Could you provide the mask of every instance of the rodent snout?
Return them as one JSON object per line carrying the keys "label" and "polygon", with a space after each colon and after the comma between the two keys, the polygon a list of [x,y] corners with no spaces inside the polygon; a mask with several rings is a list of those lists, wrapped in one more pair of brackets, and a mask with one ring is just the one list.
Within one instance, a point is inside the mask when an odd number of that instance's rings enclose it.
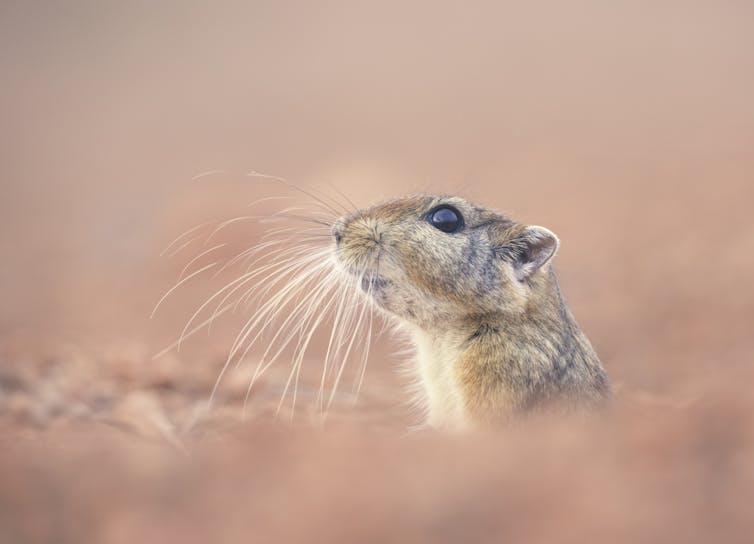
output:
{"label": "rodent snout", "polygon": [[331,233],[333,238],[338,246],[345,240],[348,245],[365,246],[372,247],[379,244],[382,239],[382,234],[376,221],[359,217],[355,218],[349,217],[341,217],[334,222],[331,228]]}
{"label": "rodent snout", "polygon": [[339,245],[343,238],[343,231],[345,226],[343,220],[338,218],[332,226],[331,233],[337,245]]}
{"label": "rodent snout", "polygon": [[344,216],[336,220],[331,227],[331,234],[335,242],[335,254],[339,262],[352,271],[366,270],[374,263],[379,253],[382,240],[382,234],[379,230],[379,225],[374,219],[361,217]]}

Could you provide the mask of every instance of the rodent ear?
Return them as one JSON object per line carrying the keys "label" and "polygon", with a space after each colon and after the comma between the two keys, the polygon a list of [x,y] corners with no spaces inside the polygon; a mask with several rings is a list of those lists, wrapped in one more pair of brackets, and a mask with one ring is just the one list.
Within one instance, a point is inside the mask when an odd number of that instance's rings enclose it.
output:
{"label": "rodent ear", "polygon": [[538,226],[528,226],[512,240],[507,245],[515,276],[519,281],[523,281],[551,260],[559,246],[559,241],[556,235],[548,229]]}

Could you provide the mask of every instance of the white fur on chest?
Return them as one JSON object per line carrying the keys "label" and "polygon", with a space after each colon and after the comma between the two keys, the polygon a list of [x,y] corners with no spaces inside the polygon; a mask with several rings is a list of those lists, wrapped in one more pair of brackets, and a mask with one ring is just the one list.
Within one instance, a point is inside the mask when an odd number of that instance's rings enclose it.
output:
{"label": "white fur on chest", "polygon": [[420,329],[416,328],[410,332],[416,349],[416,368],[424,390],[428,412],[427,424],[433,427],[440,428],[460,429],[468,427],[468,420],[466,416],[461,391],[457,383],[455,366],[461,354],[458,347],[459,343],[445,335],[437,336],[428,333]]}

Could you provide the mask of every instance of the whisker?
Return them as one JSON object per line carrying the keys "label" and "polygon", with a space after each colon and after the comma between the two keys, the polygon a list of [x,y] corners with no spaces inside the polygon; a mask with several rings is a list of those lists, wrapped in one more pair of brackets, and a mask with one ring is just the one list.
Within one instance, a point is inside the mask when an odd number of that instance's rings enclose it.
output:
{"label": "whisker", "polygon": [[261,216],[254,216],[248,215],[246,216],[241,216],[221,222],[206,238],[204,244],[205,246],[209,244],[214,237],[221,231],[231,225],[239,222],[257,219]]}
{"label": "whisker", "polygon": [[306,206],[289,206],[269,215],[272,216],[279,216],[293,212],[306,212],[307,214],[311,214],[316,215],[329,220],[337,219],[337,216],[333,216],[332,213],[319,209],[312,209]]}
{"label": "whisker", "polygon": [[150,316],[150,319],[153,319],[157,311],[163,302],[177,289],[188,281],[194,277],[211,268],[217,265],[216,261],[194,272],[185,278],[179,281],[170,289],[166,292],[158,302],[154,308]]}
{"label": "whisker", "polygon": [[[320,281],[318,287],[314,290],[307,293],[303,299],[298,302],[298,303],[278,329],[278,331],[270,341],[268,347],[261,357],[260,362],[266,359],[277,339],[286,329],[291,320],[299,314],[306,304],[307,312],[299,322],[303,324],[305,319],[313,309],[320,303],[330,286],[325,283]],[[284,349],[300,328],[300,326],[295,326],[289,334],[287,338],[282,342],[278,351],[273,358],[277,357]],[[282,303],[281,310],[285,307],[287,303]],[[245,356],[245,352],[241,359]]]}
{"label": "whisker", "polygon": [[267,276],[237,301],[239,305],[245,303],[251,304],[251,297],[258,286],[261,286],[266,281],[273,276],[277,276],[264,287],[262,291],[255,298],[263,298],[274,287],[286,278],[290,274],[312,263],[316,263],[320,257],[318,253],[306,255],[310,251],[305,251],[303,258],[300,252],[292,252],[294,255],[280,262],[289,262],[283,268],[275,270]]}
{"label": "whisker", "polygon": [[251,203],[247,204],[247,207],[252,207],[257,205],[263,202],[279,200],[289,200],[293,197],[289,196],[270,196],[268,197],[264,197],[251,202]]}
{"label": "whisker", "polygon": [[211,221],[207,221],[191,228],[186,231],[176,238],[160,253],[160,257],[161,257],[168,253],[175,245],[186,237],[200,229],[209,225],[213,222]]}
{"label": "whisker", "polygon": [[[261,328],[248,344],[247,341],[258,324],[267,318],[270,311],[275,308],[283,308],[288,302],[287,296],[291,296],[291,291],[295,296],[295,291],[296,283],[289,283],[282,291],[267,301],[252,319],[248,321],[234,341],[233,345],[213,388],[210,398],[210,403],[215,395],[223,376],[241,348],[245,343],[249,346],[253,345],[266,328],[271,321],[267,320],[265,325]],[[301,275],[305,278],[312,274],[319,271],[315,268]],[[246,350],[241,358],[245,357]]]}
{"label": "whisker", "polygon": [[191,181],[196,181],[200,179],[214,175],[230,175],[230,172],[222,170],[212,170],[204,172],[194,175],[191,179]]}
{"label": "whisker", "polygon": [[279,217],[289,219],[298,220],[304,222],[314,223],[328,227],[332,227],[332,223],[314,218],[299,215],[291,214],[276,214],[275,217]]}
{"label": "whisker", "polygon": [[[369,306],[369,319],[366,331],[366,339],[364,347],[362,351],[362,357],[358,377],[358,381],[355,390],[354,398],[353,402],[355,403],[358,397],[362,387],[366,371],[368,360],[368,355],[370,350],[372,337],[374,310],[374,305],[370,301]],[[372,294],[372,286],[370,281],[370,286],[367,298],[369,301]]]}
{"label": "whisker", "polygon": [[169,258],[173,258],[178,254],[184,249],[192,244],[202,237],[198,235],[189,238],[186,241],[179,245],[172,251],[166,256]]}
{"label": "whisker", "polygon": [[[319,292],[309,300],[305,311],[288,336],[281,345],[276,354],[263,365],[267,352],[261,358],[247,390],[247,399],[255,382],[277,359],[296,334],[299,334],[299,341],[294,354],[292,370],[287,381],[276,411],[276,415],[282,406],[294,372],[297,374],[309,343],[314,333],[325,318],[327,311],[332,303],[333,299],[329,298],[324,307],[320,307],[321,302],[333,287],[325,282],[320,282]],[[313,325],[309,326],[312,318],[318,311],[318,316]]]}
{"label": "whisker", "polygon": [[341,324],[343,317],[343,312],[346,307],[346,297],[348,290],[343,288],[338,299],[337,309],[333,318],[333,323],[324,359],[319,391],[317,401],[320,407],[320,412],[324,417],[324,390],[328,368],[332,357],[336,354],[338,350],[336,341],[336,350],[333,352],[333,345],[336,338],[336,334],[342,329]]}
{"label": "whisker", "polygon": [[251,294],[260,285],[261,285],[271,277],[277,275],[278,277],[266,288],[269,289],[285,277],[290,271],[316,260],[314,256],[307,258],[302,262],[299,255],[295,255],[279,262],[275,262],[248,272],[242,276],[243,282],[235,286],[218,305],[218,309],[234,293],[244,285],[261,274],[271,270],[272,272],[260,280],[257,285],[253,286],[250,290],[245,293],[233,304],[237,306],[246,298],[247,294]]}
{"label": "whisker", "polygon": [[[255,318],[252,318],[242,330],[232,348],[229,358],[233,357],[241,344],[247,340],[251,330],[273,309],[283,301],[287,301],[287,295],[295,296],[297,294],[295,290],[302,283],[309,280],[311,276],[319,271],[317,266],[304,272],[299,276],[288,282],[280,292],[270,299],[259,309]],[[279,282],[282,277],[278,277],[272,282]],[[303,266],[296,265],[299,269]],[[245,330],[248,326],[249,330]],[[271,285],[266,288],[271,288]]]}
{"label": "whisker", "polygon": [[348,213],[358,213],[359,209],[357,205],[346,195],[346,193],[341,190],[333,184],[328,184],[333,190],[337,192],[340,196],[346,200],[350,207],[350,210],[347,206],[343,206],[347,214]]}
{"label": "whisker", "polygon": [[320,197],[315,194],[300,187],[290,182],[283,178],[257,173],[259,172],[251,171],[245,175],[276,181],[309,197],[312,198],[334,214],[335,216],[339,216],[340,212],[325,201]]}
{"label": "whisker", "polygon": [[[230,219],[222,222],[209,234],[205,240],[206,246],[218,233],[232,224],[244,221],[255,220],[263,222],[279,217],[317,223],[325,226],[330,227],[332,223],[328,221],[311,217],[292,214],[287,214],[285,210],[292,211],[310,211],[305,208],[297,207],[290,207],[283,211],[265,215],[245,215]],[[255,204],[265,199],[261,199],[251,204]],[[330,219],[332,218],[329,215],[321,214]]]}
{"label": "whisker", "polygon": [[[261,241],[247,249],[242,251],[231,259],[216,272],[215,277],[228,268],[243,260],[249,260],[256,254],[269,247],[279,245],[283,243],[283,240],[268,240],[266,241]],[[283,248],[277,249],[267,255],[268,258],[273,255],[288,248]],[[250,267],[264,258],[263,256],[244,266]]]}
{"label": "whisker", "polygon": [[180,280],[186,273],[191,266],[203,257],[214,251],[223,247],[227,246],[227,242],[222,244],[219,244],[201,253],[188,262],[181,272],[178,278]]}
{"label": "whisker", "polygon": [[[354,403],[363,385],[376,321],[372,278],[364,273],[355,276],[345,270],[341,255],[336,259],[331,227],[340,215],[360,213],[355,204],[345,193],[332,186],[337,196],[321,194],[318,190],[300,187],[283,179],[251,171],[246,176],[274,181],[310,198],[309,204],[288,206],[271,213],[246,214],[216,222],[207,222],[190,229],[172,242],[164,252],[173,255],[197,241],[203,245],[182,269],[177,282],[157,303],[152,316],[176,289],[205,272],[214,284],[207,297],[194,310],[175,341],[154,357],[158,358],[174,348],[180,351],[184,342],[201,331],[211,332],[218,322],[243,316],[209,393],[209,405],[213,404],[229,370],[249,364],[250,377],[243,402],[243,413],[246,417],[251,396],[259,386],[260,378],[273,366],[286,362],[286,369],[280,376],[281,391],[275,412],[277,417],[283,411],[293,419],[300,403],[302,376],[307,376],[302,366],[310,364],[309,349],[318,335],[328,339],[322,346],[322,373],[314,379],[320,382],[314,403],[324,421],[334,404],[340,405],[339,385],[343,381],[352,381]],[[245,228],[246,222],[269,227],[258,236],[252,228],[253,246],[221,239]],[[247,206],[254,207],[266,202],[291,198],[286,195],[258,198]],[[368,270],[376,263],[353,262],[355,270]],[[222,258],[195,271],[211,254]],[[264,206],[254,211],[266,211]]]}
{"label": "whisker", "polygon": [[354,333],[351,338],[338,370],[334,384],[327,405],[325,412],[326,416],[333,401],[346,363],[356,340],[357,336],[355,332],[357,332],[362,322],[364,316],[366,305],[366,301],[359,301],[361,304],[361,309],[358,320],[354,328]]}
{"label": "whisker", "polygon": [[[311,333],[304,342],[299,344],[298,353],[294,367],[296,370],[296,380],[294,390],[293,406],[295,407],[295,403],[297,392],[298,382],[298,378],[303,359],[304,354],[311,338]],[[317,328],[326,315],[327,311],[332,304],[334,300],[331,296],[325,307],[325,311],[320,311],[318,319],[312,327],[312,331]],[[333,277],[333,272],[331,271],[322,281],[327,284],[328,290],[337,285]],[[317,305],[311,305],[308,309],[310,314],[313,312],[318,310]],[[286,392],[287,390],[288,384],[286,384]]]}
{"label": "whisker", "polygon": [[175,348],[179,349],[184,340],[192,336],[214,321],[216,317],[229,311],[235,304],[234,302],[225,307],[220,309],[224,301],[220,303],[210,318],[206,320],[190,331],[188,330],[193,322],[204,309],[214,300],[219,297],[222,293],[231,288],[235,285],[245,281],[249,281],[254,278],[254,274],[258,270],[243,275],[232,281],[218,291],[203,303],[199,308],[192,316],[184,328],[178,340],[165,348],[152,358],[157,359],[165,354]]}

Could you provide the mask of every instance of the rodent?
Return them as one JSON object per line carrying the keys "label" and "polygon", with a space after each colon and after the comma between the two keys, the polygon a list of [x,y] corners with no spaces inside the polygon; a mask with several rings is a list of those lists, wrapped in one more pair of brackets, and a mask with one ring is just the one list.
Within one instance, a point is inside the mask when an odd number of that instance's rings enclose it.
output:
{"label": "rodent", "polygon": [[416,369],[425,393],[428,410],[427,426],[460,429],[506,421],[534,410],[552,407],[595,408],[610,396],[609,380],[600,360],[566,305],[551,263],[560,243],[557,236],[545,227],[525,225],[456,196],[415,195],[396,198],[339,218],[332,226],[336,262],[350,277],[355,278],[374,303],[407,329],[417,351]]}

